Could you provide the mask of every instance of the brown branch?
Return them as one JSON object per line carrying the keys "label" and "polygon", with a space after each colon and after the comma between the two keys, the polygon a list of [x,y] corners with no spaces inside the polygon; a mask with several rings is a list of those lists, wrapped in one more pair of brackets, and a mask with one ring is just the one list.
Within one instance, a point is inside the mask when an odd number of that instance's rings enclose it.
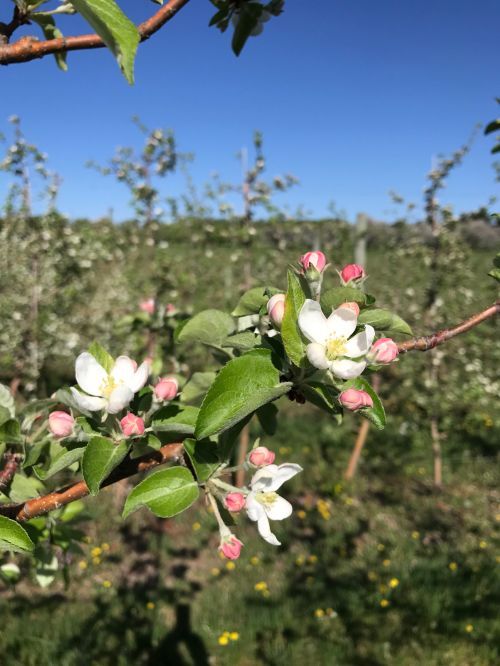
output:
{"label": "brown branch", "polygon": [[[104,41],[96,34],[89,34],[48,40],[41,40],[31,37],[24,37],[11,44],[0,44],[0,65],[5,65],[24,62],[43,57],[47,55],[77,50],[84,50],[105,47]],[[186,5],[189,0],[171,0],[163,6],[150,18],[137,26],[141,42],[145,41],[158,31]]]}
{"label": "brown branch", "polygon": [[486,320],[500,313],[500,300],[483,311],[472,316],[452,329],[444,329],[433,334],[416,338],[405,342],[398,343],[398,347],[399,353],[405,353],[412,350],[423,351],[427,351],[436,347],[442,344],[448,340],[471,329]]}
{"label": "brown branch", "polygon": [[[83,480],[63,490],[58,491],[33,499],[21,504],[0,506],[0,515],[6,516],[19,522],[23,522],[30,519],[47,513],[89,495],[89,489]],[[173,443],[164,446],[154,453],[146,455],[136,459],[127,459],[117,467],[109,477],[103,482],[102,487],[107,486],[140,472],[146,471],[161,464],[174,460],[182,454],[183,448],[183,443]]]}
{"label": "brown branch", "polygon": [[4,454],[5,466],[0,472],[0,491],[3,492],[9,487],[10,483],[16,472],[20,461],[23,458],[20,454],[8,452]]}

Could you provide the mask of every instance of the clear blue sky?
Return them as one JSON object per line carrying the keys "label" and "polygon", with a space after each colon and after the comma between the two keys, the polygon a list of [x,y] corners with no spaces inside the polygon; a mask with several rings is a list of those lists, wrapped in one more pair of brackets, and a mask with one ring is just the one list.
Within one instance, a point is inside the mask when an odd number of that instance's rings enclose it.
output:
{"label": "clear blue sky", "polygon": [[[293,208],[302,203],[317,216],[326,214],[328,202],[333,200],[352,217],[360,211],[388,220],[394,207],[387,194],[391,188],[418,204],[433,155],[450,153],[465,141],[476,123],[489,121],[500,113],[494,97],[500,95],[500,3],[496,0],[379,0],[287,0],[284,15],[269,22],[262,36],[250,40],[240,58],[234,57],[229,46],[230,35],[206,26],[214,8],[207,0],[193,0],[163,30],[139,49],[134,88],[126,84],[109,52],[104,50],[69,54],[69,73],[60,72],[51,59],[0,68],[0,130],[8,130],[7,116],[20,114],[27,137],[49,153],[51,166],[64,176],[59,207],[70,216],[99,217],[112,207],[118,220],[130,215],[125,188],[85,168],[87,159],[106,160],[118,145],[137,145],[142,140],[129,118],[137,113],[147,125],[174,128],[180,149],[196,153],[192,176],[201,185],[215,169],[228,179],[237,180],[241,171],[234,154],[243,146],[250,146],[253,129],[263,130],[270,176],[289,170],[299,178],[302,184],[285,196]],[[494,139],[480,134],[466,163],[453,174],[441,198],[459,210],[473,210],[498,192],[489,151]],[[145,0],[122,0],[122,6],[134,20],[147,17],[156,7]],[[180,178],[165,182],[165,195],[179,194]],[[0,192],[5,189],[5,176],[0,176]]]}

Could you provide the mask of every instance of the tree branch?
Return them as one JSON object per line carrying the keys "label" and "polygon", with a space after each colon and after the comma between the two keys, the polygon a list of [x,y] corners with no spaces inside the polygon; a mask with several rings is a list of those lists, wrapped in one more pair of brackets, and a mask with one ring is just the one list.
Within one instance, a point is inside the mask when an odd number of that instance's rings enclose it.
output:
{"label": "tree branch", "polygon": [[453,328],[448,329],[444,329],[428,336],[424,336],[405,342],[398,343],[398,349],[400,354],[413,350],[423,351],[427,351],[440,345],[452,338],[471,329],[486,320],[500,313],[500,300],[488,308],[481,312],[474,315],[460,324]]}
{"label": "tree branch", "polygon": [[[23,522],[35,517],[42,515],[89,495],[89,489],[83,480],[63,490],[58,491],[33,499],[21,504],[11,505],[0,505],[0,515],[8,517],[19,522]],[[183,450],[183,443],[172,443],[164,446],[154,453],[135,459],[127,459],[121,463],[103,483],[102,487],[110,485],[118,481],[129,477],[180,457]]]}
{"label": "tree branch", "polygon": [[[0,44],[0,65],[5,65],[24,62],[43,57],[50,54],[61,53],[70,51],[100,48],[105,46],[103,41],[96,33],[48,40],[39,40],[33,37],[24,37],[11,44]],[[137,26],[141,42],[145,41],[170,21],[190,0],[171,0],[163,6],[150,18]]]}

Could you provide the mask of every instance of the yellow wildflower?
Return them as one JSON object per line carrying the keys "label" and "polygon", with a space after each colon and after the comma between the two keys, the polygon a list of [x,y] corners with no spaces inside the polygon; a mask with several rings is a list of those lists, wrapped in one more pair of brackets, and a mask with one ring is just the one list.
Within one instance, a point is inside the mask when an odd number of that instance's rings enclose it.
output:
{"label": "yellow wildflower", "polygon": [[391,563],[391,560],[389,559],[384,559],[382,563],[383,566],[385,567],[389,567]]}
{"label": "yellow wildflower", "polygon": [[453,561],[448,564],[448,568],[452,571],[456,571],[458,568],[458,567],[457,563]]}
{"label": "yellow wildflower", "polygon": [[224,646],[228,645],[229,641],[229,639],[227,636],[223,635],[221,635],[220,637],[219,635],[218,641],[219,645]]}
{"label": "yellow wildflower", "polygon": [[232,561],[230,561],[225,564],[227,570],[230,571],[234,570],[236,568],[236,564]]}
{"label": "yellow wildflower", "polygon": [[388,607],[390,603],[389,600],[385,599],[383,599],[380,601],[380,605],[383,609],[384,608]]}
{"label": "yellow wildflower", "polygon": [[153,610],[155,607],[155,603],[151,601],[149,601],[148,603],[147,601],[146,608],[149,610]]}
{"label": "yellow wildflower", "polygon": [[237,641],[239,638],[239,633],[237,632],[231,632],[229,635],[230,640],[235,641]]}
{"label": "yellow wildflower", "polygon": [[319,608],[314,611],[314,614],[316,618],[320,618],[324,617],[325,613],[325,612],[323,609]]}
{"label": "yellow wildflower", "polygon": [[91,556],[94,558],[99,557],[102,553],[103,552],[101,548],[99,547],[94,547],[90,552]]}
{"label": "yellow wildflower", "polygon": [[220,573],[220,569],[216,567],[213,567],[211,570],[211,574],[214,576],[218,576]]}
{"label": "yellow wildflower", "polygon": [[304,510],[300,510],[296,512],[297,517],[301,520],[303,520],[305,519],[307,514],[306,513]]}
{"label": "yellow wildflower", "polygon": [[97,566],[98,565],[101,563],[101,559],[98,557],[93,557],[92,560],[93,564]]}
{"label": "yellow wildflower", "polygon": [[259,557],[256,556],[252,556],[250,559],[250,561],[251,565],[256,566],[260,563],[260,561]]}
{"label": "yellow wildflower", "polygon": [[420,535],[420,533],[419,532],[415,530],[416,531],[412,531],[411,535],[412,539],[417,540],[419,539]]}
{"label": "yellow wildflower", "polygon": [[83,570],[87,569],[88,565],[88,563],[84,560],[82,560],[78,562],[78,565],[79,569],[83,571]]}
{"label": "yellow wildflower", "polygon": [[102,551],[109,551],[110,549],[110,545],[107,543],[105,542],[101,544],[101,547]]}
{"label": "yellow wildflower", "polygon": [[104,588],[108,588],[112,587],[112,582],[108,580],[104,580],[102,584]]}
{"label": "yellow wildflower", "polygon": [[467,633],[472,633],[474,629],[473,625],[471,624],[467,624],[464,628]]}
{"label": "yellow wildflower", "polygon": [[394,589],[395,588],[399,585],[399,580],[396,578],[392,578],[389,582],[389,586]]}
{"label": "yellow wildflower", "polygon": [[255,590],[258,591],[263,591],[268,589],[267,583],[265,581],[261,581],[257,583],[256,583],[254,587]]}
{"label": "yellow wildflower", "polygon": [[201,528],[201,524],[198,522],[194,522],[192,525],[192,529],[193,531],[197,531]]}

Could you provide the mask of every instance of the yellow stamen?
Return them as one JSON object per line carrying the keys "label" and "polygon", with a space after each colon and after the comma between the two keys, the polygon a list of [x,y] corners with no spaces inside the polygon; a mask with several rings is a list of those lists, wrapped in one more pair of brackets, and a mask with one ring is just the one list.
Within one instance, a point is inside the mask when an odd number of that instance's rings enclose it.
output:
{"label": "yellow stamen", "polygon": [[346,348],[347,338],[343,337],[337,338],[331,338],[327,341],[326,346],[326,356],[329,361],[332,361],[341,356],[345,354]]}
{"label": "yellow stamen", "polygon": [[276,492],[261,492],[257,493],[255,497],[257,501],[269,509],[275,502],[278,496]]}

